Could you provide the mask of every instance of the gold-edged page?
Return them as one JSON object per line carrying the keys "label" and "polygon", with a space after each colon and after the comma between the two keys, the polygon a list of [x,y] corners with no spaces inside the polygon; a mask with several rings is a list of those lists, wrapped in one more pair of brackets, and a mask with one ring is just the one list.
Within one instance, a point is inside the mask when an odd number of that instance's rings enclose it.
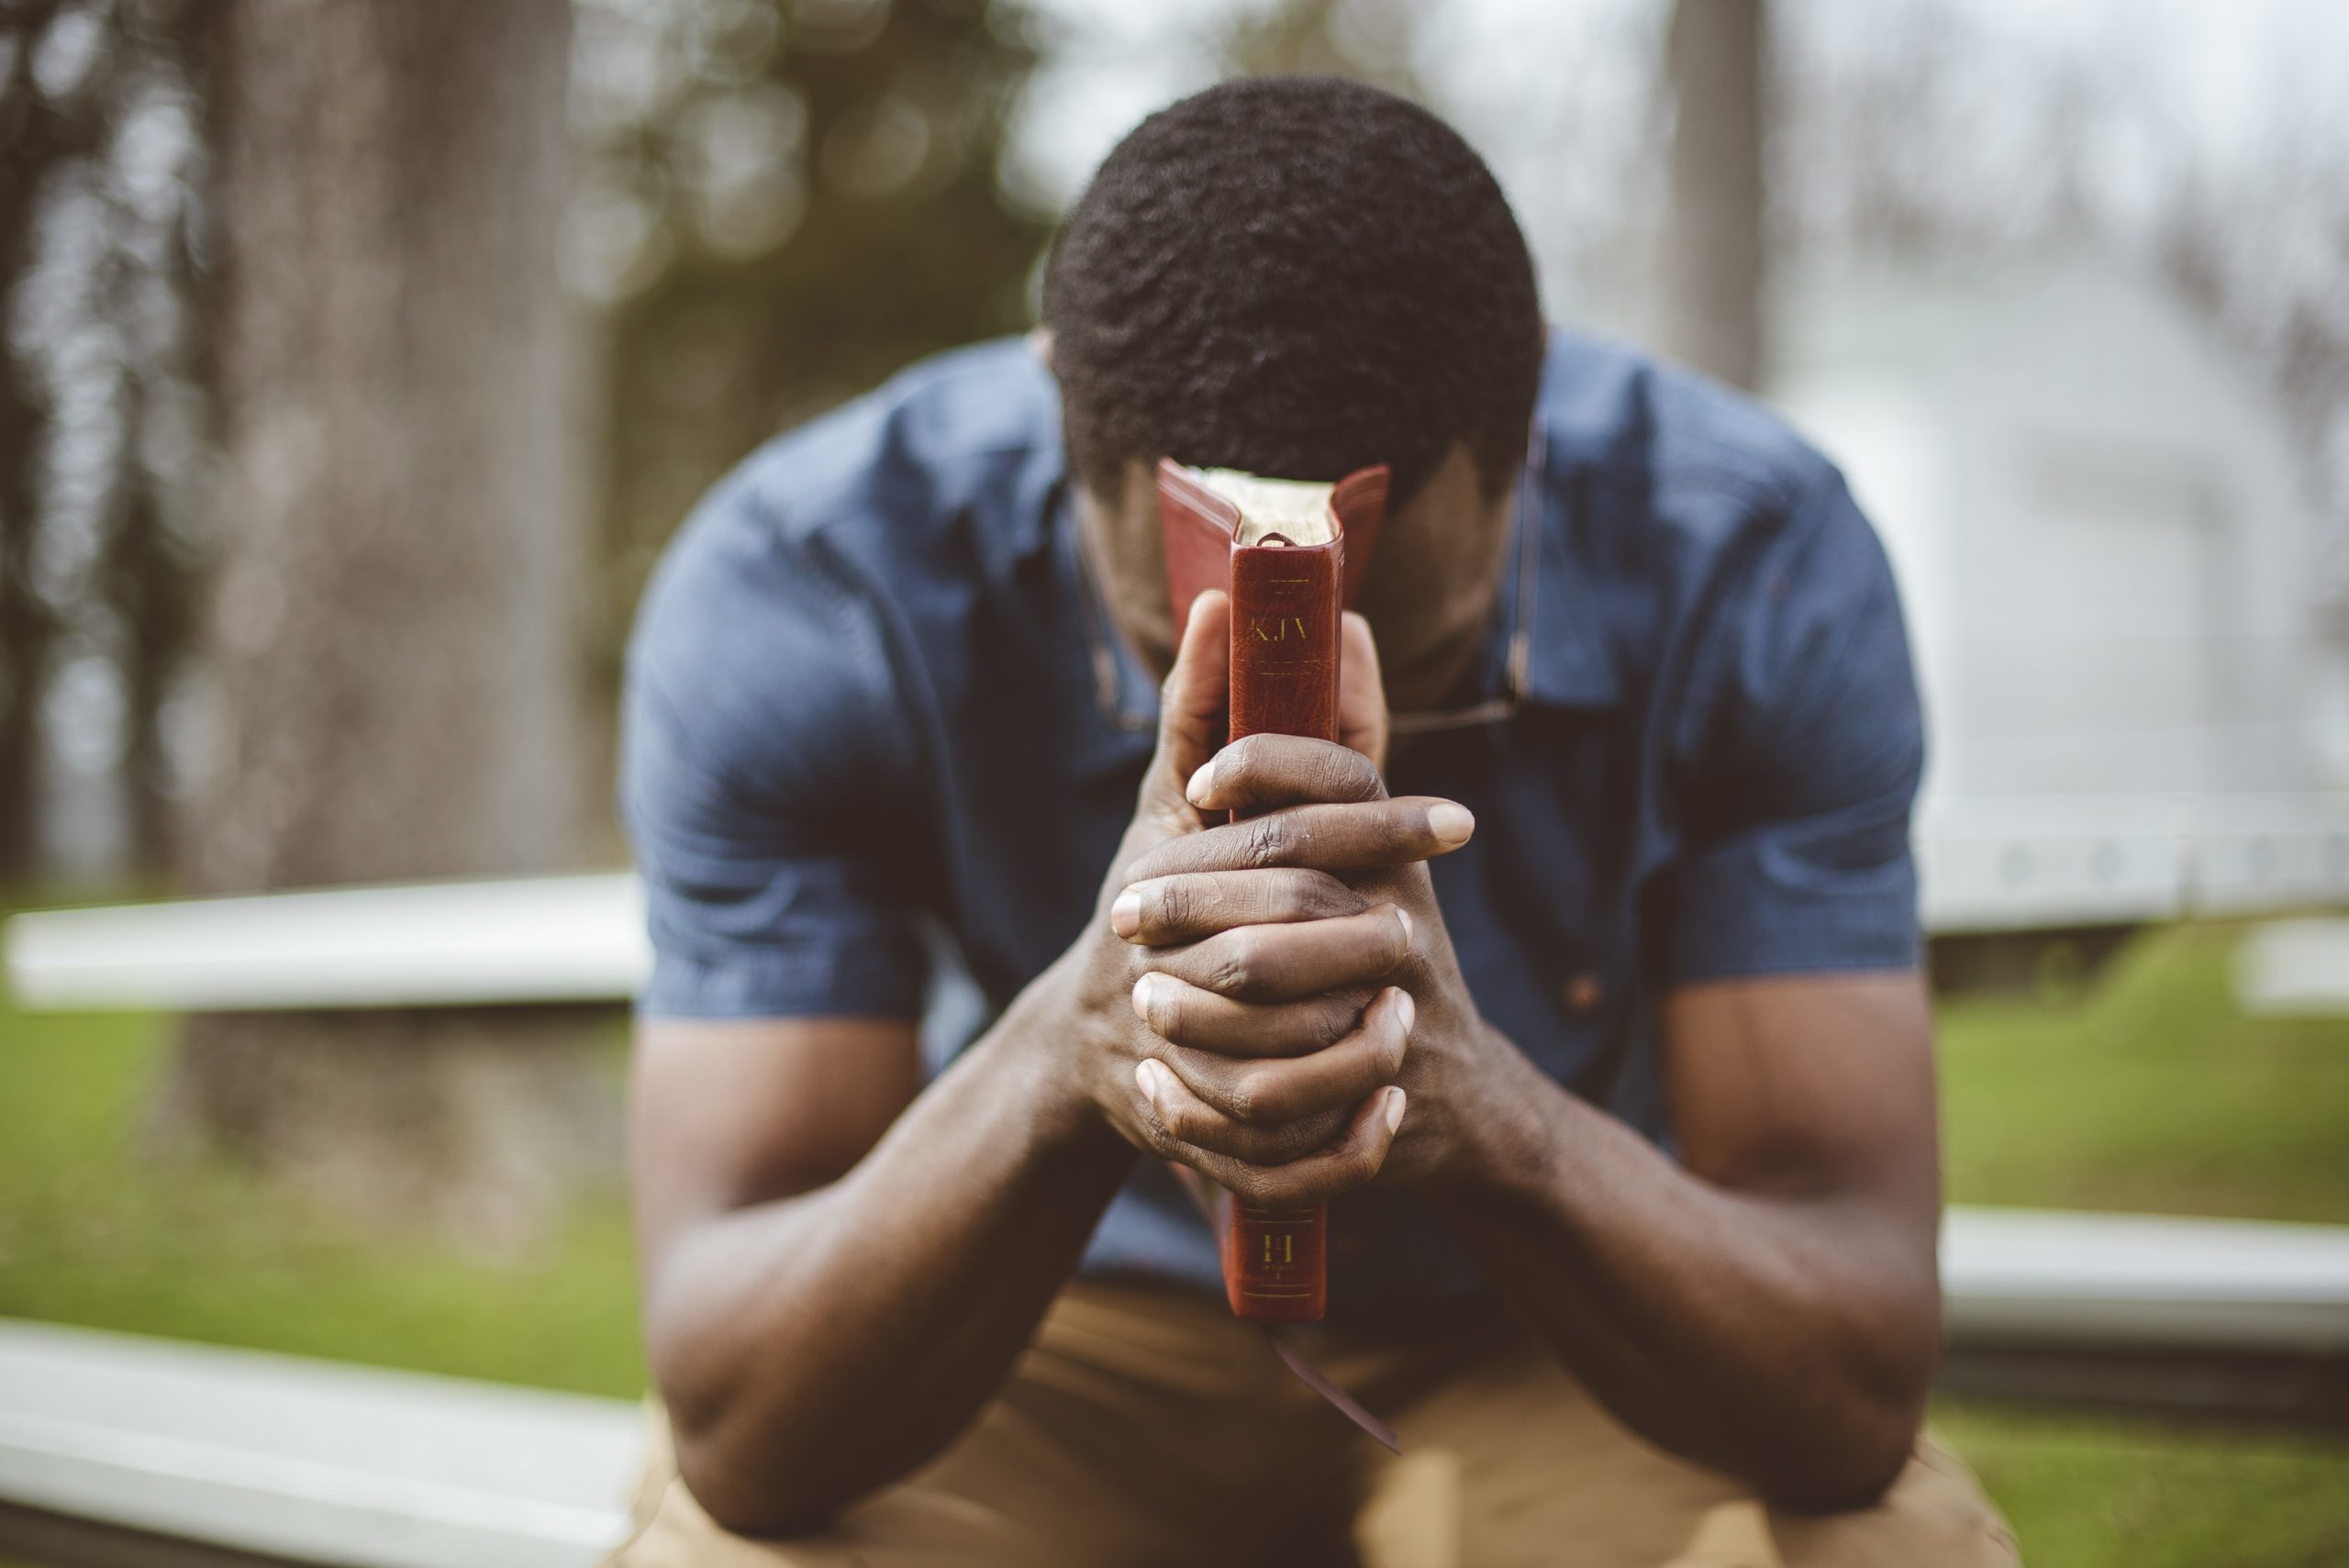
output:
{"label": "gold-edged page", "polygon": [[1330,484],[1264,478],[1231,469],[1192,470],[1198,482],[1233,504],[1241,517],[1233,539],[1241,547],[1253,547],[1275,533],[1300,547],[1325,544],[1337,538],[1337,528],[1329,500],[1335,486]]}

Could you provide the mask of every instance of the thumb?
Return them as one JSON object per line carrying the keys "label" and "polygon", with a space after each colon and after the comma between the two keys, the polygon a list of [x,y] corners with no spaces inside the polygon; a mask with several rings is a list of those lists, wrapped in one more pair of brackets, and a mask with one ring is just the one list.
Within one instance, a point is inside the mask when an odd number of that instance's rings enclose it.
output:
{"label": "thumb", "polygon": [[1368,622],[1362,615],[1348,610],[1342,617],[1339,718],[1341,743],[1368,758],[1383,776],[1390,735],[1390,718],[1376,648]]}
{"label": "thumb", "polygon": [[1162,687],[1157,750],[1143,786],[1143,804],[1181,812],[1186,824],[1196,819],[1184,793],[1189,779],[1211,756],[1220,740],[1229,702],[1230,665],[1230,599],[1224,592],[1209,589],[1194,599],[1175,662]]}

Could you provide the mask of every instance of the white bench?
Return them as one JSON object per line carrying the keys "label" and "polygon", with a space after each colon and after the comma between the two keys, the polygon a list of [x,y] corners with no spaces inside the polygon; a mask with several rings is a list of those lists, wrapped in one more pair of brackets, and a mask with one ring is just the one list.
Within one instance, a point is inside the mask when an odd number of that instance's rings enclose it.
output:
{"label": "white bench", "polygon": [[1945,1218],[1941,1248],[1947,1322],[1954,1346],[2025,1340],[2054,1347],[2145,1347],[2323,1358],[2349,1356],[2349,1227],[2117,1214],[1956,1207]]}
{"label": "white bench", "polygon": [[641,889],[632,874],[603,873],[522,880],[388,885],[43,911],[16,916],[5,927],[8,981],[17,1006],[30,1010],[434,1006],[497,1003],[625,1002],[651,967]]}
{"label": "white bench", "polygon": [[2236,998],[2243,1012],[2255,1017],[2349,1017],[2349,918],[2309,917],[2268,922],[2247,933],[2234,957],[2233,977]]}
{"label": "white bench", "polygon": [[[30,913],[10,919],[5,932],[9,984],[23,1008],[265,1008],[626,1001],[650,970],[642,891],[633,875],[616,873],[533,879],[363,887]],[[2296,910],[2349,902],[2349,793],[2281,796],[2153,795],[1986,799],[1945,803],[1926,812],[1916,835],[1924,923],[1934,934],[1978,934]]]}
{"label": "white bench", "polygon": [[640,1450],[642,1413],[625,1402],[40,1324],[0,1320],[0,1551],[32,1549],[36,1541],[8,1539],[38,1530],[49,1551],[78,1524],[270,1558],[349,1568],[585,1568],[618,1540]]}
{"label": "white bench", "polygon": [[[10,1519],[114,1530],[337,1568],[584,1568],[618,1540],[640,1447],[640,1412],[620,1402],[45,1325],[0,1321],[0,1550],[10,1548]],[[2027,1343],[2043,1348],[2144,1347],[2336,1359],[2349,1353],[2349,1229],[2017,1210],[1955,1210],[1944,1228],[1944,1269],[1953,1345]]]}

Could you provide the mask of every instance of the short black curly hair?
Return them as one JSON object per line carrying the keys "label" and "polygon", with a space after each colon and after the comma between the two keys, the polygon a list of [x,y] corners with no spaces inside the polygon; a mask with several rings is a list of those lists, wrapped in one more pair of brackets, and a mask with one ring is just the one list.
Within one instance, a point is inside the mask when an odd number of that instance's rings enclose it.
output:
{"label": "short black curly hair", "polygon": [[1397,500],[1415,495],[1455,440],[1466,440],[1486,496],[1498,494],[1523,458],[1545,335],[1531,259],[1520,227],[1487,167],[1454,129],[1415,103],[1354,81],[1289,75],[1228,81],[1149,117],[1111,151],[1059,231],[1047,266],[1042,309],[1063,391],[1067,443],[1078,476],[1097,493],[1114,495],[1124,462],[1162,457],[1289,478],[1329,481],[1373,462],[1391,464]]}

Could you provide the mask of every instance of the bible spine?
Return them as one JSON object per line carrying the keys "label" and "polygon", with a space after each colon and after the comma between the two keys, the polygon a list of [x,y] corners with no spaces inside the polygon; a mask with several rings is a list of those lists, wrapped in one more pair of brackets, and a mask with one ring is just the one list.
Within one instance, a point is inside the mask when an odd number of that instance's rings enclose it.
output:
{"label": "bible spine", "polygon": [[[1296,547],[1270,544],[1231,550],[1230,738],[1235,740],[1254,733],[1295,734],[1335,741],[1339,739],[1338,716],[1343,538],[1324,546]],[[1230,1307],[1239,1318],[1272,1323],[1318,1322],[1327,1310],[1326,1205],[1264,1207],[1226,1193],[1221,1199],[1220,1253]]]}

